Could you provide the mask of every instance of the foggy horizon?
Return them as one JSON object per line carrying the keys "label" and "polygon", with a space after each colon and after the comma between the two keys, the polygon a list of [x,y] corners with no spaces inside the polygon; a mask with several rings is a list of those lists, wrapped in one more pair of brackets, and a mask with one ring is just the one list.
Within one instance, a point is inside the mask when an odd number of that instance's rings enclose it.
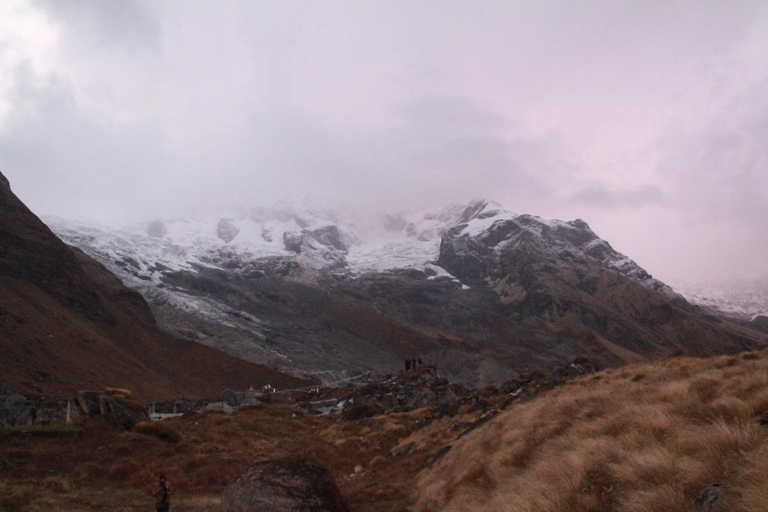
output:
{"label": "foggy horizon", "polygon": [[768,277],[768,40],[768,4],[756,1],[712,2],[617,2],[513,1],[265,2],[13,0],[0,4],[0,169],[17,195],[37,214],[113,225],[178,215],[193,208],[269,206],[283,198],[382,213],[438,208],[479,198],[498,202],[512,212],[568,221],[581,218],[602,238],[662,281]]}

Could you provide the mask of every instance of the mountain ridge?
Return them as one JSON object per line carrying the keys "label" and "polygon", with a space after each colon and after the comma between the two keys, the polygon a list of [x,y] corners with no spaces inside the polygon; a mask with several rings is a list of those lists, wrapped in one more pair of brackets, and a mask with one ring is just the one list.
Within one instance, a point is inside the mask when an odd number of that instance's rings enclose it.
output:
{"label": "mountain ridge", "polygon": [[582,219],[567,222],[511,213],[496,203],[479,199],[465,205],[452,205],[438,211],[391,214],[375,223],[360,217],[326,211],[291,211],[288,207],[258,208],[206,219],[158,221],[123,231],[109,231],[63,224],[52,225],[60,237],[94,256],[147,298],[161,326],[167,331],[300,376],[325,375],[343,378],[368,370],[381,375],[395,371],[405,358],[422,357],[429,363],[451,369],[449,377],[477,385],[503,381],[516,372],[536,367],[551,367],[576,357],[588,357],[608,367],[681,353],[718,353],[745,350],[765,343],[764,336],[742,326],[704,316],[678,294],[598,237]]}

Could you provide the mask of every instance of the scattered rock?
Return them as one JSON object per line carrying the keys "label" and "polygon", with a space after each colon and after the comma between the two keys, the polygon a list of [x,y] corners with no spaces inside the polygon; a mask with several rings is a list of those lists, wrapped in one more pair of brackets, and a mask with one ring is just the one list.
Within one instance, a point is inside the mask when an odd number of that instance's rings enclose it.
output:
{"label": "scattered rock", "polygon": [[240,476],[229,483],[222,496],[221,501],[223,512],[349,512],[349,508],[344,501],[330,473],[324,468],[307,461],[295,461],[273,460],[260,462],[250,467],[246,474]]}
{"label": "scattered rock", "polygon": [[30,426],[35,420],[37,411],[34,406],[15,405],[13,406],[0,408],[0,426],[7,428],[9,427]]}
{"label": "scattered rock", "polygon": [[229,405],[224,402],[213,402],[206,405],[204,409],[206,411],[222,411],[228,414],[234,412],[235,408]]}
{"label": "scattered rock", "polygon": [[704,510],[709,510],[713,508],[714,503],[721,499],[723,494],[723,490],[721,484],[717,483],[713,483],[696,496],[695,501],[697,504],[701,505]]}
{"label": "scattered rock", "polygon": [[[308,412],[320,415],[324,414],[328,414],[335,411],[341,410],[342,408],[339,404],[339,400],[334,398],[330,399],[317,401],[307,402],[306,407]],[[360,416],[363,417],[368,417],[366,416]],[[376,413],[372,414],[375,415]]]}
{"label": "scattered rock", "polygon": [[393,450],[392,449],[391,455],[392,457],[396,457],[400,455],[409,451],[415,447],[415,442],[411,442],[406,445],[398,447]]}
{"label": "scattered rock", "polygon": [[455,423],[451,428],[455,431],[463,431],[468,429],[472,426],[472,422],[467,421],[463,421],[461,422]]}

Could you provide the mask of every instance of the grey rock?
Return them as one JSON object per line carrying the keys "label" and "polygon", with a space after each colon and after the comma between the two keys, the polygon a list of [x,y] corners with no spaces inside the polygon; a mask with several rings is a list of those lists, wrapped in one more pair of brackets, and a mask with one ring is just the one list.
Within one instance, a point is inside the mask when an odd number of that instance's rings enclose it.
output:
{"label": "grey rock", "polygon": [[700,492],[695,498],[695,502],[700,505],[705,510],[711,510],[716,502],[720,500],[723,496],[723,489],[720,483],[713,483],[705,489]]}
{"label": "grey rock", "polygon": [[219,398],[228,405],[232,407],[236,407],[241,404],[242,400],[240,394],[228,388],[223,392],[221,394]]}
{"label": "grey rock", "polygon": [[330,473],[324,468],[310,462],[273,460],[259,462],[249,468],[248,472],[231,481],[222,495],[221,504],[224,512],[350,512]]}
{"label": "grey rock", "polygon": [[289,232],[285,231],[283,235],[283,241],[285,249],[296,253],[300,253],[304,242],[304,235],[299,232]]}
{"label": "grey rock", "polygon": [[417,394],[409,398],[406,402],[406,406],[410,408],[416,408],[424,406],[433,403],[437,400],[437,396],[434,391],[428,388],[422,390]]}
{"label": "grey rock", "polygon": [[36,409],[32,406],[15,405],[8,407],[0,408],[0,426],[6,427],[11,427],[28,426],[32,425],[36,418]]}
{"label": "grey rock", "polygon": [[7,407],[19,405],[23,404],[26,400],[25,396],[18,394],[13,394],[5,397],[5,406]]}
{"label": "grey rock", "polygon": [[223,218],[219,221],[216,232],[218,237],[226,243],[228,243],[235,239],[239,233],[239,229],[228,219]]}
{"label": "grey rock", "polygon": [[204,409],[206,411],[222,411],[226,413],[230,413],[234,412],[235,408],[229,405],[224,402],[213,402],[206,405]]}

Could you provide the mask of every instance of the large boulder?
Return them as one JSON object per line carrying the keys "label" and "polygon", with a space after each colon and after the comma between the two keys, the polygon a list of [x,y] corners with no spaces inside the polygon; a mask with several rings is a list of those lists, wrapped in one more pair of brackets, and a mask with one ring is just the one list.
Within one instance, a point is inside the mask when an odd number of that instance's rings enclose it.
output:
{"label": "large boulder", "polygon": [[98,391],[84,390],[78,392],[77,397],[77,403],[86,417],[91,417],[99,415],[101,410],[99,399],[102,393]]}
{"label": "large boulder", "polygon": [[349,512],[349,508],[344,501],[330,473],[324,468],[310,462],[302,461],[268,460],[256,463],[244,474],[230,482],[222,496],[222,508],[224,512]]}
{"label": "large boulder", "polygon": [[115,424],[121,425],[127,429],[129,429],[141,422],[149,422],[149,417],[146,410],[142,404],[124,398],[107,395],[101,395],[99,398],[100,414]]}
{"label": "large boulder", "polygon": [[149,421],[149,417],[145,408],[142,404],[129,399],[124,396],[115,396],[96,391],[79,391],[77,395],[77,402],[80,408],[83,412],[86,418],[91,418],[97,416],[101,416],[116,424],[121,425],[128,429],[143,421]]}

